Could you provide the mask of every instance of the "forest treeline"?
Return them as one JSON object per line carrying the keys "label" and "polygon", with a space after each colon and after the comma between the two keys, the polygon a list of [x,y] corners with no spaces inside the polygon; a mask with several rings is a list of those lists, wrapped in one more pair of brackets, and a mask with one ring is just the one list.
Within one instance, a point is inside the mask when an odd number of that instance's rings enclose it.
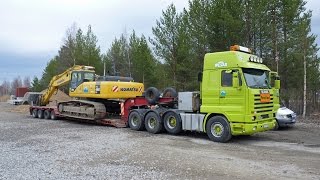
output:
{"label": "forest treeline", "polygon": [[32,87],[35,92],[45,89],[53,76],[76,64],[95,66],[97,74],[103,75],[103,64],[106,63],[106,72],[110,75],[131,76],[136,81],[145,83],[145,87],[154,86],[160,89],[170,86],[174,87],[179,91],[188,91],[199,90],[197,79],[198,72],[202,71],[204,54],[210,52],[227,51],[231,45],[237,44],[251,48],[253,52],[264,59],[264,63],[274,71],[278,71],[281,78],[281,97],[284,103],[298,113],[302,112],[304,73],[304,61],[306,62],[307,76],[307,112],[312,113],[319,109],[320,93],[320,73],[319,64],[320,60],[317,54],[319,49],[315,41],[316,37],[311,31],[311,22],[312,12],[305,8],[306,1],[300,0],[227,0],[218,1],[212,0],[190,0],[188,6],[179,13],[173,3],[162,11],[162,16],[157,20],[152,28],[152,37],[136,34],[134,30],[130,32],[125,32],[119,37],[115,38],[106,52],[102,52],[97,43],[98,39],[89,25],[86,31],[73,26],[67,30],[65,39],[57,55],[49,61],[40,80],[36,76],[32,81]]}

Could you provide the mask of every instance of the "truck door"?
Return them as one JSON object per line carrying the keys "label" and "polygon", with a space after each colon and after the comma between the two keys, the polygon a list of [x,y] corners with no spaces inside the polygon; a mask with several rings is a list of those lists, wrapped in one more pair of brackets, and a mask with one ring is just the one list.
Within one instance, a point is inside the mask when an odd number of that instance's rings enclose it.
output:
{"label": "truck door", "polygon": [[245,88],[243,88],[241,73],[239,73],[239,88],[237,88],[233,87],[233,79],[232,81],[233,76],[232,72],[239,72],[239,70],[237,69],[234,69],[230,70],[221,70],[220,87],[220,91],[219,95],[220,103],[221,108],[225,115],[228,115],[229,120],[233,120],[233,119],[238,121],[243,120],[244,122],[245,103]]}
{"label": "truck door", "polygon": [[221,73],[217,70],[212,70],[208,71],[205,71],[203,74],[202,89],[201,91],[202,95],[202,99],[201,112],[211,112],[218,111],[219,107],[219,82],[220,84],[219,75],[220,77],[219,73]]}

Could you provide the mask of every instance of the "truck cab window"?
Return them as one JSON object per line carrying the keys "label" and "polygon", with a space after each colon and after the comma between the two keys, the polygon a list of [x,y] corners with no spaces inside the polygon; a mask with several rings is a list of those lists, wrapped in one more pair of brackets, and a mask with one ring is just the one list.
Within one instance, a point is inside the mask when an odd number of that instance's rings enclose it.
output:
{"label": "truck cab window", "polygon": [[221,86],[224,87],[232,87],[232,73],[227,73],[226,70],[223,70],[221,73]]}

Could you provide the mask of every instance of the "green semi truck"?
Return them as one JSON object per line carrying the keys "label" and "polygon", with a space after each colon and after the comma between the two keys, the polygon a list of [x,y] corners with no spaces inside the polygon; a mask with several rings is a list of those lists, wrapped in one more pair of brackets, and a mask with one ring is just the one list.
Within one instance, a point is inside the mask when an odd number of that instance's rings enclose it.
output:
{"label": "green semi truck", "polygon": [[[141,130],[145,128],[152,133],[157,133],[162,132],[163,127],[168,133],[177,134],[183,131],[195,131],[207,133],[208,137],[212,140],[218,142],[226,142],[230,140],[232,136],[245,135],[251,135],[255,133],[271,130],[275,127],[276,119],[276,112],[279,107],[279,95],[280,81],[277,73],[271,71],[268,67],[264,65],[261,58],[251,53],[250,49],[236,45],[230,48],[230,51],[210,53],[206,54],[204,58],[204,63],[203,72],[199,73],[198,78],[200,85],[200,92],[177,92],[164,90],[163,97],[159,98],[159,92],[154,88],[148,88],[145,94],[145,98],[151,106],[136,106],[130,109],[128,120],[129,126],[135,130]],[[174,97],[173,101],[166,100],[167,97]],[[171,106],[166,105],[171,103]]]}
{"label": "green semi truck", "polygon": [[201,103],[200,112],[206,114],[202,121],[203,125],[203,131],[207,133],[210,139],[221,142],[227,142],[232,136],[241,135],[251,135],[257,132],[261,132],[273,129],[275,125],[275,114],[279,107],[279,94],[280,82],[276,73],[270,71],[270,69],[262,63],[262,59],[254,55],[252,55],[250,49],[235,45],[230,48],[230,51],[206,54],[204,60],[204,67],[202,76],[200,75],[201,86],[200,95]]}
{"label": "green semi truck", "polygon": [[[159,98],[159,92],[154,88],[148,88],[145,94],[145,98],[150,106],[139,105],[137,98],[128,100],[138,102],[129,109],[128,123],[131,129],[137,130],[141,130],[145,128],[152,133],[157,133],[162,132],[163,127],[168,133],[177,134],[183,131],[195,131],[207,133],[208,137],[212,140],[218,142],[226,142],[230,140],[232,136],[245,135],[251,135],[255,133],[271,130],[275,127],[276,119],[276,112],[279,107],[279,95],[280,81],[277,73],[271,71],[268,67],[264,65],[261,58],[251,53],[250,49],[236,45],[230,48],[230,51],[211,53],[206,54],[204,58],[204,63],[203,72],[199,73],[198,78],[200,85],[200,92],[180,92],[176,93],[173,89],[164,90],[163,97]],[[171,101],[165,98],[174,97]]]}
{"label": "green semi truck", "polygon": [[[153,87],[147,89],[143,96],[117,100],[113,99],[112,104],[109,104],[100,99],[93,99],[95,104],[99,103],[99,107],[106,106],[97,110],[95,106],[89,107],[87,101],[76,101],[80,105],[76,107],[85,110],[89,108],[90,112],[94,113],[91,120],[103,124],[119,127],[129,127],[134,130],[146,130],[151,133],[159,133],[165,131],[171,134],[178,134],[182,131],[194,131],[206,133],[211,140],[218,142],[226,142],[230,140],[232,136],[245,135],[251,135],[255,133],[271,130],[275,127],[276,119],[276,112],[279,107],[279,94],[280,82],[277,73],[271,71],[268,67],[263,64],[261,58],[251,53],[250,49],[236,45],[231,47],[230,51],[210,53],[205,55],[203,71],[197,75],[200,83],[200,91],[190,92],[177,92],[172,88],[165,89],[160,97],[160,91]],[[80,113],[76,108],[72,108],[67,112],[62,108],[60,108],[43,106],[30,106],[30,113],[37,118],[44,118],[43,112],[50,112],[52,119],[72,116],[73,118],[86,119],[90,118]],[[127,87],[129,82],[124,82],[105,90],[115,94],[121,92],[114,90],[123,88],[122,85]],[[100,86],[101,82],[93,80],[92,92],[100,91]],[[112,84],[112,79],[107,81]],[[99,118],[95,117],[99,112]],[[50,118],[49,114],[46,118]]]}

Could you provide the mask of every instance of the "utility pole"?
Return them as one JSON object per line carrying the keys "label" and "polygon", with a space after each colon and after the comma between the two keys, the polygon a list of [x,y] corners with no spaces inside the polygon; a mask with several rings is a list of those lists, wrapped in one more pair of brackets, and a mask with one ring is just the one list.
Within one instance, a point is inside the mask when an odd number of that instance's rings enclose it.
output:
{"label": "utility pole", "polygon": [[104,59],[104,76],[106,76],[106,64]]}

